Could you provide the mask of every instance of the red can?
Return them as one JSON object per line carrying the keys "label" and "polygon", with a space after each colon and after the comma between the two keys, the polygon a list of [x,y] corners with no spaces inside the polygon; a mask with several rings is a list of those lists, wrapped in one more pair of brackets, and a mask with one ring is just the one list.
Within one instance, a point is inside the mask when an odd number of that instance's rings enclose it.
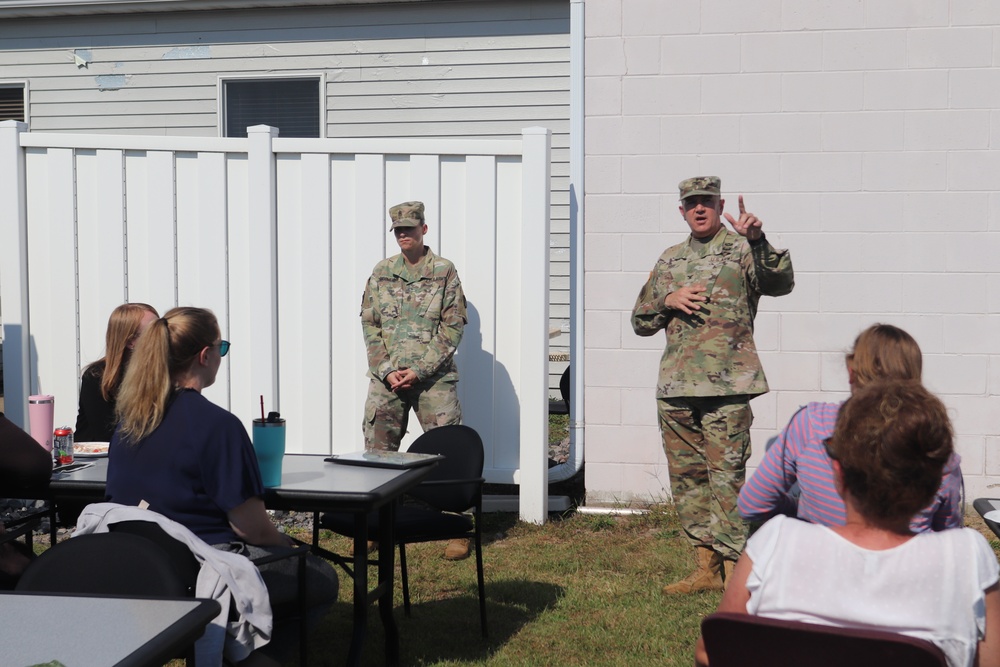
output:
{"label": "red can", "polygon": [[53,441],[53,452],[56,465],[63,465],[73,463],[74,459],[74,441],[73,430],[69,426],[66,426],[55,429]]}

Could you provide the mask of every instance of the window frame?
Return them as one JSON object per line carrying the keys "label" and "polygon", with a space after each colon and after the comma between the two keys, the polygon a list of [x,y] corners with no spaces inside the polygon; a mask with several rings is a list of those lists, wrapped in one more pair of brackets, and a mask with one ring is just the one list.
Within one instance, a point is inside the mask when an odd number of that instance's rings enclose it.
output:
{"label": "window frame", "polygon": [[19,88],[22,92],[22,120],[20,121],[30,125],[29,121],[30,117],[29,108],[30,110],[30,92],[28,80],[0,80],[0,88],[9,89]]}
{"label": "window frame", "polygon": [[226,87],[229,82],[237,81],[242,82],[253,82],[286,81],[298,79],[313,79],[317,81],[318,92],[319,130],[318,138],[326,138],[326,75],[322,72],[295,72],[278,75],[263,75],[255,74],[227,75],[218,77],[217,96],[218,119],[217,128],[218,136],[227,138],[227,120],[228,116]]}

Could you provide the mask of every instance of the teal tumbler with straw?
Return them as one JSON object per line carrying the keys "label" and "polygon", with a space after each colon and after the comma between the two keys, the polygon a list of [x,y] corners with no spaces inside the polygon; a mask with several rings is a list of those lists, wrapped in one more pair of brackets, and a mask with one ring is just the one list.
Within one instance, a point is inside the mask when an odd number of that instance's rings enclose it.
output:
{"label": "teal tumbler with straw", "polygon": [[264,487],[273,487],[280,486],[282,477],[282,462],[285,450],[285,420],[281,418],[278,412],[270,412],[266,419],[253,419],[252,439]]}

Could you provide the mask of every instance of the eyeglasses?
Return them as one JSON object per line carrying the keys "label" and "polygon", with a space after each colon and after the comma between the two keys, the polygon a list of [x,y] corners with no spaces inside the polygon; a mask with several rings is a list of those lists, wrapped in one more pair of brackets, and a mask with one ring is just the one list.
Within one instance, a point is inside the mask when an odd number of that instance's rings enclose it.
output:
{"label": "eyeglasses", "polygon": [[224,357],[228,354],[230,347],[230,342],[222,339],[219,343],[213,344],[208,347],[219,347],[220,357]]}
{"label": "eyeglasses", "polygon": [[837,460],[837,456],[831,451],[831,447],[830,445],[832,438],[826,438],[822,441],[825,450],[828,456],[832,460]]}
{"label": "eyeglasses", "polygon": [[714,208],[718,200],[717,196],[709,195],[692,195],[682,200],[682,205],[685,210],[691,210],[701,205],[707,208]]}

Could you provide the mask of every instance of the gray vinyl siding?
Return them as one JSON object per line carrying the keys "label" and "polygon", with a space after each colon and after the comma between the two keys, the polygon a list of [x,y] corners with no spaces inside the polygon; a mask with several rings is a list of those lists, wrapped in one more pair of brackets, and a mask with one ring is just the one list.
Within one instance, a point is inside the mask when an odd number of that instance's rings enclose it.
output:
{"label": "gray vinyl siding", "polygon": [[[27,81],[30,93],[27,119],[32,131],[55,132],[219,136],[220,78],[312,74],[325,76],[325,135],[329,137],[519,137],[523,127],[541,125],[553,131],[551,254],[552,276],[550,294],[552,329],[569,327],[569,0],[514,0],[507,2],[427,2],[403,4],[83,16],[0,20],[0,81]],[[551,341],[553,354],[566,353],[567,335]],[[88,62],[78,67],[74,54]]]}

